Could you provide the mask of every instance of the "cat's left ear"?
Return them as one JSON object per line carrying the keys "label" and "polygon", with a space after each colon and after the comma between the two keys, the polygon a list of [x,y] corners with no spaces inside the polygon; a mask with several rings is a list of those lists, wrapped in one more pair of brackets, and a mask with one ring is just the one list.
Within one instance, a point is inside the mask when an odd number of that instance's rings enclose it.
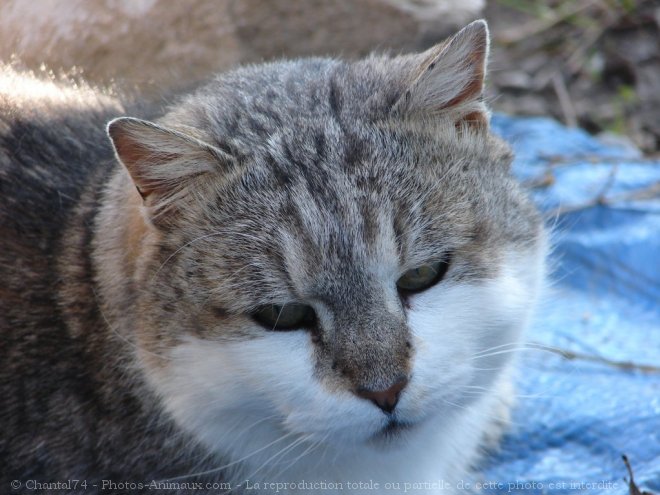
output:
{"label": "cat's left ear", "polygon": [[486,21],[478,20],[471,23],[449,39],[418,55],[416,67],[407,79],[407,87],[393,107],[392,112],[397,115],[426,114],[445,114],[454,118],[457,125],[464,123],[477,128],[488,127],[489,113],[482,99],[489,47],[489,33]]}
{"label": "cat's left ear", "polygon": [[194,196],[194,192],[208,182],[211,175],[233,167],[235,163],[234,158],[227,153],[195,136],[193,128],[187,132],[177,129],[167,128],[155,123],[130,117],[123,117],[112,120],[106,128],[113,145],[117,157],[127,170],[145,204],[150,210],[152,221],[156,224],[163,220],[163,213],[168,212],[169,219],[177,217],[175,214],[185,199]]}

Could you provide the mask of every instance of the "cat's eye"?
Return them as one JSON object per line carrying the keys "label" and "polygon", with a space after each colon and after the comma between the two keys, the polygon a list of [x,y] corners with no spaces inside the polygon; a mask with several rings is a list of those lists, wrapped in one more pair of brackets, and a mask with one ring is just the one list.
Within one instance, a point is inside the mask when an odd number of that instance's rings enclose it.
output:
{"label": "cat's eye", "polygon": [[270,330],[291,330],[303,328],[308,328],[314,325],[316,320],[316,315],[313,309],[307,305],[296,303],[289,303],[282,305],[266,305],[260,308],[253,314],[253,318],[261,325]]}
{"label": "cat's eye", "polygon": [[412,269],[404,273],[397,281],[397,286],[401,291],[408,292],[419,292],[427,289],[439,282],[444,276],[447,271],[449,264],[444,261],[440,261]]}

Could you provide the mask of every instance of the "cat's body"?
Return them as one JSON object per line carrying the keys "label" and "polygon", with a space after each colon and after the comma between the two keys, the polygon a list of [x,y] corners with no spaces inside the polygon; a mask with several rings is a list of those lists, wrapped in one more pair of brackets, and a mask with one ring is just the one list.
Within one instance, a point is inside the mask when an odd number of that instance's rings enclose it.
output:
{"label": "cat's body", "polygon": [[[103,135],[106,121],[129,112],[116,99],[27,79],[11,87],[35,85],[36,92],[9,90],[0,102],[1,253],[0,354],[1,481],[83,479],[90,483],[163,481],[230,483],[235,490],[287,491],[271,482],[313,483],[294,487],[293,492],[317,491],[326,483],[339,483],[346,493],[365,493],[358,483],[401,483],[397,488],[446,493],[467,475],[486,437],[496,437],[509,401],[509,357],[530,315],[543,273],[544,239],[539,217],[509,176],[510,152],[487,132],[487,114],[480,99],[487,42],[484,23],[474,23],[448,43],[417,57],[373,58],[353,64],[321,59],[256,66],[226,74],[173,108],[157,125],[135,119],[117,119],[107,128],[113,144]],[[288,320],[293,328],[270,330]]]}
{"label": "cat's body", "polygon": [[[89,480],[135,478],[145,472],[156,476],[165,465],[183,463],[184,443],[168,432],[166,423],[160,427],[150,394],[127,360],[131,347],[108,328],[98,304],[96,278],[99,267],[90,250],[105,182],[118,169],[104,128],[108,120],[125,112],[121,104],[109,97],[94,95],[91,90],[76,90],[22,76],[5,67],[2,77],[0,148],[0,182],[2,198],[0,209],[0,270],[2,274],[0,290],[0,327],[2,331],[0,350],[0,413],[3,429],[0,444],[2,490],[7,492],[10,480],[56,481],[70,478]],[[182,470],[197,469],[194,461]]]}

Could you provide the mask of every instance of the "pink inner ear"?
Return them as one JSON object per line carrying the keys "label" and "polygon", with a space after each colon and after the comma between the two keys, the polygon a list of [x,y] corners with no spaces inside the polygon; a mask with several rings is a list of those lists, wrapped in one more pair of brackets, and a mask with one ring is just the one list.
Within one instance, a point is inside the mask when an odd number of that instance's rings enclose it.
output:
{"label": "pink inner ear", "polygon": [[129,173],[140,196],[145,200],[152,191],[145,189],[140,178],[139,170],[136,164],[141,161],[147,152],[144,146],[132,139],[115,124],[109,127],[108,131],[113,143],[117,154]]}
{"label": "pink inner ear", "polygon": [[485,78],[485,64],[483,51],[481,54],[478,50],[471,52],[468,56],[469,60],[468,65],[470,70],[469,74],[471,75],[464,88],[460,93],[446,104],[445,109],[459,104],[463,102],[476,99],[482,95]]}
{"label": "pink inner ear", "polygon": [[455,115],[455,120],[468,122],[470,126],[482,126],[487,123],[486,109],[481,100],[486,74],[486,61],[488,53],[488,31],[484,21],[475,21],[450,39],[432,48],[423,54],[424,58],[413,73],[413,80],[394,106],[395,111],[429,113],[450,111],[455,108],[466,116]]}
{"label": "pink inner ear", "polygon": [[116,150],[117,154],[129,173],[138,191],[144,200],[150,195],[158,190],[158,183],[152,179],[149,178],[148,167],[152,167],[174,159],[174,155],[156,152],[133,138],[125,129],[117,128],[119,126],[110,126],[108,130]]}
{"label": "pink inner ear", "polygon": [[132,165],[141,160],[147,152],[146,148],[135,140],[128,136],[128,133],[121,129],[119,124],[115,123],[108,128],[108,132],[116,149],[118,155],[123,163],[128,167],[132,167]]}

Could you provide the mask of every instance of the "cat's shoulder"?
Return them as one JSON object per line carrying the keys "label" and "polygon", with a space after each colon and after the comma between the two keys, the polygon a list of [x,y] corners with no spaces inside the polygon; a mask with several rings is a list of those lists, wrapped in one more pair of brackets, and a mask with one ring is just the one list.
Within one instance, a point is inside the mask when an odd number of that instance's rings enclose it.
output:
{"label": "cat's shoulder", "polygon": [[37,73],[18,69],[12,65],[0,65],[0,168],[8,181],[7,174],[18,169],[31,171],[29,177],[35,180],[57,180],[58,175],[69,176],[84,163],[92,163],[105,156],[112,157],[105,133],[105,123],[110,118],[124,113],[125,109],[121,99],[110,91],[86,85],[82,80],[63,75],[57,76],[49,72]]}
{"label": "cat's shoulder", "polygon": [[[105,124],[111,118],[125,112],[120,98],[108,91],[95,88],[71,77],[57,76],[46,71],[38,73],[21,70],[12,65],[0,65],[0,190],[2,194],[0,205],[0,232],[3,250],[7,253],[3,260],[4,266],[17,256],[27,256],[27,252],[56,238],[90,182],[105,170],[113,166],[113,153],[105,133]],[[40,249],[39,254],[53,249],[50,245]]]}

